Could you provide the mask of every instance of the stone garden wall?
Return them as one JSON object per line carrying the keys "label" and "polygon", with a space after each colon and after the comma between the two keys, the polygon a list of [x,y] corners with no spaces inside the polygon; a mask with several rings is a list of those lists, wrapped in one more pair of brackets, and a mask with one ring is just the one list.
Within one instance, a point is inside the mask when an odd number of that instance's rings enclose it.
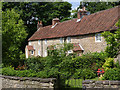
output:
{"label": "stone garden wall", "polygon": [[45,79],[39,78],[35,78],[21,77],[6,76],[0,76],[1,79],[2,77],[2,88],[50,88],[48,89],[53,90],[55,85],[56,79],[54,78],[49,78]]}
{"label": "stone garden wall", "polygon": [[83,87],[87,89],[92,88],[115,88],[113,89],[117,88],[117,90],[118,90],[119,87],[119,90],[120,90],[120,81],[110,81],[108,80],[102,81],[88,80],[84,80],[82,83]]}

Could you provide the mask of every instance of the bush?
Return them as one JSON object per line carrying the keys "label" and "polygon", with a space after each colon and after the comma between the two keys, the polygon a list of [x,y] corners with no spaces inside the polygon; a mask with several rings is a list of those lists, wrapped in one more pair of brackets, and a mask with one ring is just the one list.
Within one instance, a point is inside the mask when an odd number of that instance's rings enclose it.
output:
{"label": "bush", "polygon": [[111,68],[109,69],[105,72],[105,73],[103,77],[103,80],[120,80],[120,69],[118,68],[112,68],[114,69]]}
{"label": "bush", "polygon": [[107,69],[115,67],[114,66],[114,59],[112,58],[109,58],[105,59],[105,62],[102,67],[106,70],[104,71],[107,71]]}
{"label": "bush", "polygon": [[2,73],[3,75],[12,76],[16,76],[16,72],[13,67],[6,67],[2,68]]}
{"label": "bush", "polygon": [[27,67],[27,69],[30,69],[34,71],[38,72],[42,70],[43,70],[44,66],[44,63],[46,59],[45,57],[41,58],[43,57],[31,57],[33,58],[28,58],[25,62],[25,63]]}
{"label": "bush", "polygon": [[82,78],[83,80],[83,78],[87,79],[91,79],[96,77],[96,74],[93,70],[89,69],[77,69],[76,73],[74,73],[73,78]]}

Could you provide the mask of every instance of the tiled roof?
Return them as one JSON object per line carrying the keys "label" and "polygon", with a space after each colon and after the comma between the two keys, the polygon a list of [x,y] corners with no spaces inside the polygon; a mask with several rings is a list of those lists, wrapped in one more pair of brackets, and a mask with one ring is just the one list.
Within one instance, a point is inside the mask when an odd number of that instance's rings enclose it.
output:
{"label": "tiled roof", "polygon": [[32,45],[28,45],[26,46],[28,50],[34,50],[33,46]]}
{"label": "tiled roof", "polygon": [[84,50],[80,44],[78,43],[73,43],[73,51],[83,51]]}
{"label": "tiled roof", "polygon": [[117,11],[120,11],[120,10],[119,6],[116,6],[116,7],[109,9],[101,11],[98,12],[90,15],[84,16],[80,22],[76,22],[77,20],[77,18],[59,23],[53,28],[52,27],[51,29],[52,25],[46,26],[41,28],[32,35],[28,40],[32,40],[45,39],[52,38],[65,37],[70,36],[83,35],[87,34],[100,32],[110,30],[116,29],[115,24],[118,20],[118,16],[120,16],[120,13]]}

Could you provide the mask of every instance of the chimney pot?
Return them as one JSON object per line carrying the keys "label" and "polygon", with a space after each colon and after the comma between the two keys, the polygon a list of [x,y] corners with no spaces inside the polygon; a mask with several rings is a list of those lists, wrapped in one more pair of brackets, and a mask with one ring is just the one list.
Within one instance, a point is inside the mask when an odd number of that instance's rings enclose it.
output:
{"label": "chimney pot", "polygon": [[59,18],[54,18],[52,21],[52,26],[59,22],[60,21]]}
{"label": "chimney pot", "polygon": [[86,15],[87,10],[86,12],[85,7],[84,5],[82,9],[78,9],[77,18],[79,19],[84,15]]}
{"label": "chimney pot", "polygon": [[40,27],[44,26],[42,24],[42,21],[39,22],[38,20],[37,29],[37,31]]}

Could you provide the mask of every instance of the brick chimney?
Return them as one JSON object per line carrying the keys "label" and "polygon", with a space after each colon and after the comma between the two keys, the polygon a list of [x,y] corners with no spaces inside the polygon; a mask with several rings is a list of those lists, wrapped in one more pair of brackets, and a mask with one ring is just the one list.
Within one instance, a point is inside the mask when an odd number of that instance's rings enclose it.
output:
{"label": "brick chimney", "polygon": [[54,18],[52,21],[52,26],[53,26],[60,21],[59,18]]}
{"label": "brick chimney", "polygon": [[78,10],[77,17],[79,19],[84,15],[88,15],[86,13],[87,11],[83,5],[83,8]]}
{"label": "brick chimney", "polygon": [[38,28],[43,27],[42,22],[42,21],[39,22],[38,20],[37,29],[40,29]]}

